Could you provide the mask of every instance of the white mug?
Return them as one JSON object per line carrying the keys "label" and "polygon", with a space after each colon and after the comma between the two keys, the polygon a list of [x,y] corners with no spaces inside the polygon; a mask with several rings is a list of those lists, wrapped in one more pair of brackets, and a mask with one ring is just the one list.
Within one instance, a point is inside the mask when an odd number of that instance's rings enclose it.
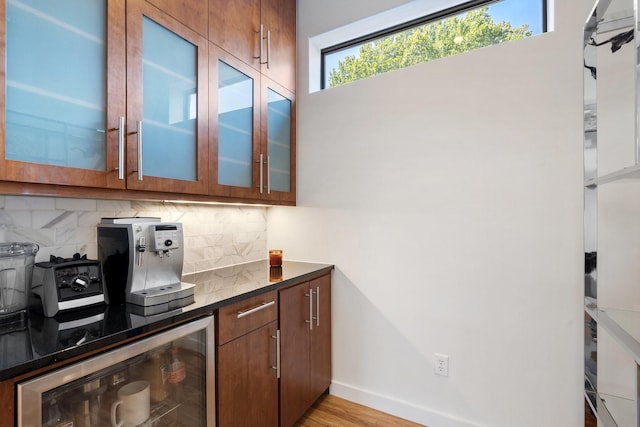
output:
{"label": "white mug", "polygon": [[[117,393],[117,401],[112,404],[111,411],[111,422],[113,427],[132,427],[137,426],[145,422],[150,417],[150,384],[146,381],[135,381],[127,384],[120,388]],[[120,405],[120,412],[121,420],[117,422],[117,409]]]}

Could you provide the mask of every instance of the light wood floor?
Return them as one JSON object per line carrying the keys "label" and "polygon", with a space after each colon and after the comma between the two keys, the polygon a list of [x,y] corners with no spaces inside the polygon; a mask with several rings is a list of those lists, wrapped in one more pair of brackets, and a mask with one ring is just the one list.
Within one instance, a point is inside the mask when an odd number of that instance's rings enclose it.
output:
{"label": "light wood floor", "polygon": [[[422,427],[422,425],[398,418],[392,416],[358,404],[330,395],[326,395],[318,400],[310,410],[296,423],[294,427],[366,427],[373,426],[378,427],[382,426],[389,427]],[[585,401],[585,417],[586,421],[585,426],[590,427],[596,427],[597,423]]]}
{"label": "light wood floor", "polygon": [[326,395],[318,400],[314,405],[295,425],[295,427],[380,427],[423,427],[423,426],[349,401],[330,395]]}

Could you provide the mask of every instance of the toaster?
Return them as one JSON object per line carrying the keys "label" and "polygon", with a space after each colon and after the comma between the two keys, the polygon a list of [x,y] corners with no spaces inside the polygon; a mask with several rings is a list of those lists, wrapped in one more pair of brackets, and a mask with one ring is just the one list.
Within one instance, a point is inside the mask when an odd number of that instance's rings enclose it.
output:
{"label": "toaster", "polygon": [[49,262],[40,262],[35,264],[33,272],[31,295],[31,308],[41,313],[46,317],[52,317],[61,312],[99,304],[105,304],[109,302],[105,291],[104,280],[100,261],[86,259],[86,255],[81,257],[77,253],[71,260],[52,256]]}

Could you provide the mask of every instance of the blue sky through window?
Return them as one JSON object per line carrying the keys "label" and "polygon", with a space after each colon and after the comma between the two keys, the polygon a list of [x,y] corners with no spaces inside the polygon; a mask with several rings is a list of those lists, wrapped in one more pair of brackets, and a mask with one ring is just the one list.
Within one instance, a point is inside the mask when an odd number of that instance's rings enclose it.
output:
{"label": "blue sky through window", "polygon": [[513,27],[518,27],[524,24],[528,24],[530,29],[534,35],[542,32],[542,0],[512,0],[510,1],[502,1],[494,4],[489,7],[489,12],[496,22],[505,21],[510,22]]}

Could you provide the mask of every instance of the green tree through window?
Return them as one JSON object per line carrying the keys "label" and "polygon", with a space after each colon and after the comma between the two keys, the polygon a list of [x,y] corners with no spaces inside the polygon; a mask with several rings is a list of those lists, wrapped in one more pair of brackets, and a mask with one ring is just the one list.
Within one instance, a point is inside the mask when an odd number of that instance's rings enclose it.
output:
{"label": "green tree through window", "polygon": [[329,71],[328,88],[412,65],[512,40],[521,39],[533,35],[527,24],[515,28],[507,21],[495,22],[488,11],[488,7],[483,7],[462,14],[393,34],[361,45],[357,54],[347,56],[338,62],[337,67]]}

